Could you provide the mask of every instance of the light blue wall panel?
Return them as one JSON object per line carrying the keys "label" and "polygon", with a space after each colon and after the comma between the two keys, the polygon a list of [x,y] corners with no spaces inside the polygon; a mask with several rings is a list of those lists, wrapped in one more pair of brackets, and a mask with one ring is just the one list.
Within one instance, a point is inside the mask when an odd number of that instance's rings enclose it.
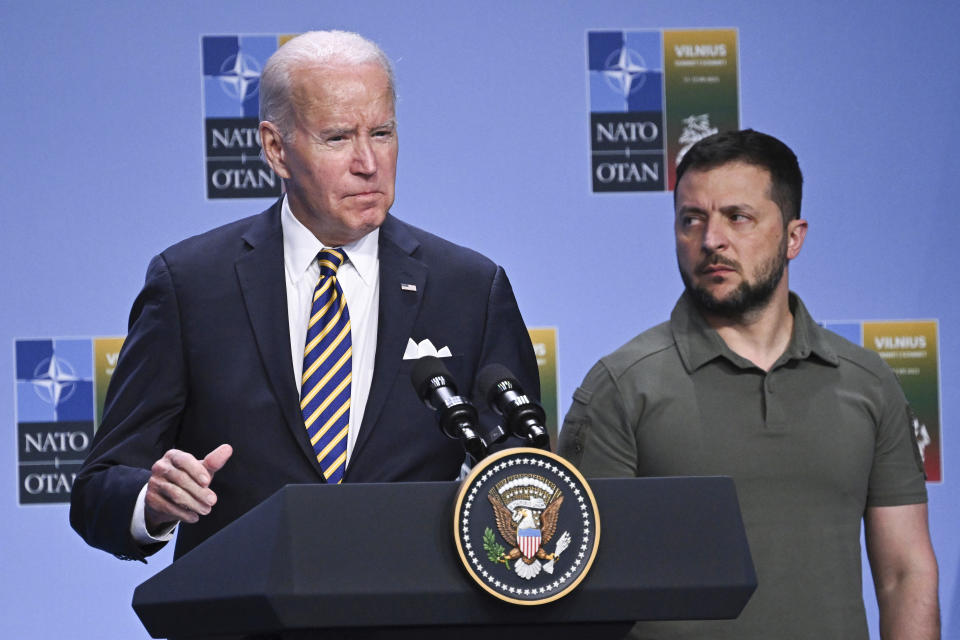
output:
{"label": "light blue wall panel", "polygon": [[[18,506],[13,339],[121,335],[150,256],[185,236],[261,210],[268,201],[208,201],[204,198],[200,39],[203,34],[291,33],[314,28],[356,29],[380,43],[396,64],[401,145],[396,215],[489,255],[507,267],[528,325],[559,327],[560,409],[567,410],[573,390],[595,359],[667,316],[681,288],[673,251],[670,193],[592,195],[590,189],[585,33],[589,29],[736,27],[740,37],[742,124],[777,134],[796,150],[806,175],[805,216],[811,224],[803,254],[791,265],[792,284],[818,319],[940,319],[945,483],[930,487],[932,533],[941,568],[945,637],[960,637],[960,509],[953,490],[960,369],[960,309],[956,279],[957,197],[960,85],[960,9],[952,2],[778,2],[630,1],[554,2],[238,1],[113,3],[0,0],[0,116],[6,144],[0,159],[0,289],[4,293],[0,325],[0,419],[8,435],[0,438],[0,558],[0,636],[31,638],[146,638],[129,605],[133,587],[170,562],[167,551],[145,565],[121,562],[87,547],[68,527],[66,506]],[[587,299],[595,313],[581,318],[570,311],[571,291]],[[868,613],[876,636],[876,608],[867,585]]]}

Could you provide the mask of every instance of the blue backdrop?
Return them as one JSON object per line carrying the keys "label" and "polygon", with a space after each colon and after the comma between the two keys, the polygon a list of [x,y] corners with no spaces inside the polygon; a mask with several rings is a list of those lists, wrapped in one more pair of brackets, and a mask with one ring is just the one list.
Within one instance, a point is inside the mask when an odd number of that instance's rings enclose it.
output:
{"label": "blue backdrop", "polygon": [[[960,638],[960,508],[951,487],[958,454],[951,446],[958,405],[960,307],[951,270],[960,223],[956,214],[960,89],[960,9],[955,3],[878,1],[779,3],[685,1],[500,2],[290,1],[88,3],[0,0],[0,110],[8,141],[0,162],[2,224],[0,337],[9,345],[0,355],[0,416],[8,435],[0,439],[0,480],[1,636],[31,638],[147,638],[129,605],[133,587],[170,562],[169,551],[144,564],[123,562],[85,546],[68,526],[66,505],[19,506],[13,348],[14,338],[124,335],[128,311],[152,255],[179,239],[265,208],[267,200],[207,201],[204,194],[200,37],[207,34],[279,34],[324,27],[356,30],[379,42],[395,63],[399,89],[400,155],[395,213],[415,224],[482,251],[506,267],[529,326],[558,326],[561,412],[569,408],[571,393],[595,359],[667,316],[681,288],[673,250],[671,194],[591,194],[585,42],[587,29],[734,27],[740,30],[741,123],[782,137],[798,153],[807,181],[804,212],[811,225],[804,250],[791,267],[792,284],[818,319],[940,319],[944,483],[930,486],[931,530],[940,566],[944,637]],[[570,291],[590,299],[592,315],[570,313]],[[876,609],[868,576],[864,585],[874,638]]]}

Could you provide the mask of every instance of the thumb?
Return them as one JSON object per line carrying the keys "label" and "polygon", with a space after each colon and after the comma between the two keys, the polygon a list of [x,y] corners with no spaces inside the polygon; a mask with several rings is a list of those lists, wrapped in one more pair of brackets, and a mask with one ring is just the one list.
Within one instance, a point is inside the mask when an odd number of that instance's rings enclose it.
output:
{"label": "thumb", "polygon": [[223,444],[212,451],[203,459],[202,463],[208,472],[212,475],[221,469],[231,456],[233,452],[232,447],[228,444]]}

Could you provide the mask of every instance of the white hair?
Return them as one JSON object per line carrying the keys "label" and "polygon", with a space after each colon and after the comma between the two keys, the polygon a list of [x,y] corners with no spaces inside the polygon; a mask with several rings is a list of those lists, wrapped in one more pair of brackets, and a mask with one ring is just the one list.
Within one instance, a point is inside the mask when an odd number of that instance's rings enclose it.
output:
{"label": "white hair", "polygon": [[373,42],[356,33],[333,30],[329,31],[312,31],[294,37],[278,49],[268,60],[260,76],[260,120],[273,123],[285,140],[291,140],[294,128],[295,115],[291,92],[293,70],[301,66],[380,64],[387,76],[391,99],[395,104],[396,92],[392,67],[385,53]]}

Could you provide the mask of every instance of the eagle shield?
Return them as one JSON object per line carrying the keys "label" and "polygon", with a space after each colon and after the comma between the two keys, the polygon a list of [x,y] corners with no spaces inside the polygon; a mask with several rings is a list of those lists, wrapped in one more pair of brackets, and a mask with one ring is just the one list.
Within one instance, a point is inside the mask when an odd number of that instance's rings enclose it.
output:
{"label": "eagle shield", "polygon": [[538,549],[540,548],[541,536],[540,529],[518,529],[517,536],[519,547],[523,557],[530,559],[534,558]]}

